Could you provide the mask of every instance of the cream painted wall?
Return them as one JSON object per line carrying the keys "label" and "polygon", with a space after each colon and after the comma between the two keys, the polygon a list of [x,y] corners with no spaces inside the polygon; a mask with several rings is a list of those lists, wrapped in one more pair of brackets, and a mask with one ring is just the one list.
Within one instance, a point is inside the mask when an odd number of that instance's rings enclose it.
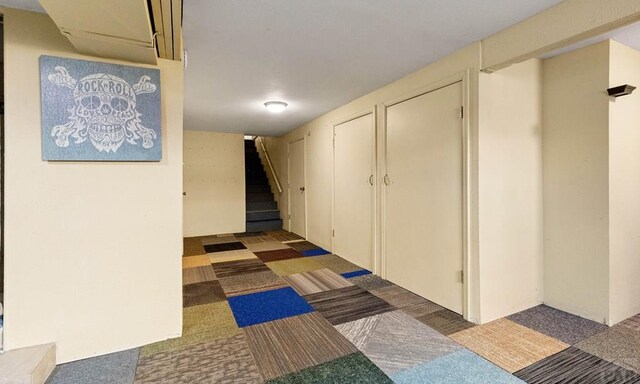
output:
{"label": "cream painted wall", "polygon": [[[377,121],[378,159],[384,159],[384,152],[382,143],[384,122],[381,112],[382,104],[448,78],[460,76],[469,69],[468,88],[464,91],[467,98],[471,136],[471,155],[474,160],[477,156],[478,98],[478,79],[480,59],[480,44],[474,44],[384,87],[357,99],[312,121],[280,138],[268,138],[267,147],[285,189],[279,200],[283,218],[288,216],[286,187],[288,183],[287,166],[287,149],[288,143],[306,135],[307,163],[306,171],[307,185],[307,239],[327,249],[331,250],[332,219],[331,212],[333,148],[332,143],[332,132],[334,124],[358,113],[378,108]],[[471,265],[467,273],[472,294],[469,307],[469,318],[474,321],[480,321],[477,268],[477,168],[477,161],[473,160],[471,167],[471,207],[472,221],[470,239],[472,254],[470,258]],[[376,255],[380,260],[381,233],[375,233]],[[379,166],[376,177],[380,182],[385,173],[384,167]],[[381,220],[382,205],[379,200],[377,221]],[[382,193],[383,183],[378,182],[378,195]]]}
{"label": "cream painted wall", "polygon": [[159,163],[47,162],[41,160],[40,102],[38,58],[43,54],[91,59],[77,54],[46,15],[3,8],[5,35],[6,120],[5,155],[6,166],[5,269],[5,348],[10,349],[56,341],[59,363],[117,351],[181,335],[182,175],[182,132],[183,70],[180,62],[159,60],[162,84],[163,158]]}
{"label": "cream painted wall", "polygon": [[[610,282],[610,323],[614,324],[640,312],[640,228],[640,152],[637,147],[640,142],[640,94],[636,91],[635,93],[609,101],[609,186]],[[640,87],[640,52],[613,41],[610,46],[609,87],[628,84]]]}
{"label": "cream painted wall", "polygon": [[213,132],[184,130],[184,163],[183,182],[184,190],[187,194],[184,198],[184,236],[189,237],[216,234],[244,232],[246,227],[245,179],[244,158],[244,136],[240,134],[217,133]]}
{"label": "cream painted wall", "polygon": [[542,302],[542,270],[543,252],[542,229],[542,64],[540,60],[533,59],[490,74],[480,73],[479,183],[480,283],[482,321],[487,322],[534,306]]}
{"label": "cream painted wall", "polygon": [[609,83],[609,41],[546,60],[543,64],[543,138],[544,212],[544,301],[550,306],[600,322],[609,322],[609,189],[608,185],[609,153],[608,117],[609,99],[606,93]]}

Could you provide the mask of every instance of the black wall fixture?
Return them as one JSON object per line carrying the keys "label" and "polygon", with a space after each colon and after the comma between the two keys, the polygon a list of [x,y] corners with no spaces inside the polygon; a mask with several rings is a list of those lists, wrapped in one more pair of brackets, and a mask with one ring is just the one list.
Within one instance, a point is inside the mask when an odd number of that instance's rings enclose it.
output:
{"label": "black wall fixture", "polygon": [[609,96],[618,97],[628,95],[632,93],[636,88],[636,87],[627,84],[619,86],[610,88],[607,90],[609,95]]}

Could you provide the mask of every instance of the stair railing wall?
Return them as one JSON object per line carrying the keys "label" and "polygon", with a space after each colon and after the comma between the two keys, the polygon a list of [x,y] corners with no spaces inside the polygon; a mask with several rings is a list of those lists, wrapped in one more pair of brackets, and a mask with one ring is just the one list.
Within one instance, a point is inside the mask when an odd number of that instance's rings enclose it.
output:
{"label": "stair railing wall", "polygon": [[279,193],[282,193],[282,189],[277,175],[271,161],[270,157],[268,153],[262,137],[256,137],[255,141],[259,141],[261,149],[264,154],[267,164],[267,165],[274,180]]}

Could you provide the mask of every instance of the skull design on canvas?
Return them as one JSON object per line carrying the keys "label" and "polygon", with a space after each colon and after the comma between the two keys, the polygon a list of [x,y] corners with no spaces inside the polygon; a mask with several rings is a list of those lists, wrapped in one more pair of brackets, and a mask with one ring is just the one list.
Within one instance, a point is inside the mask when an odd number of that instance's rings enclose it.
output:
{"label": "skull design on canvas", "polygon": [[[144,117],[139,108],[139,104],[149,94],[157,93],[157,86],[150,76],[143,74],[136,77],[129,76],[129,81],[115,73],[107,71],[75,71],[76,75],[71,67],[63,65],[50,66],[48,73],[42,73],[44,86],[50,84],[58,89],[56,94],[64,96],[66,118],[63,122],[58,110],[56,123],[46,128],[48,135],[58,148],[64,149],[81,148],[87,153],[88,149],[82,146],[89,145],[93,147],[99,159],[127,160],[120,157],[122,152],[133,151],[142,152],[149,151],[157,145],[159,130],[146,127],[143,123]],[[69,61],[88,63],[77,60],[65,59]],[[120,71],[127,66],[117,66]],[[137,68],[135,73],[140,73],[141,68]]]}

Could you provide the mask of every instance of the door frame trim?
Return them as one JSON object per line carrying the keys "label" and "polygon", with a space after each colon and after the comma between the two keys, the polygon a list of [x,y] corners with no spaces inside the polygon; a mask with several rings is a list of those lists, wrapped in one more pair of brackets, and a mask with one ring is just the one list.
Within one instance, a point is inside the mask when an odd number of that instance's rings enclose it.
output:
{"label": "door frame trim", "polygon": [[306,239],[308,236],[308,222],[307,217],[308,213],[307,204],[307,189],[306,191],[307,183],[307,152],[305,136],[289,141],[287,145],[287,178],[288,190],[287,201],[288,227],[290,232],[293,232],[291,226],[291,145],[300,141],[304,142],[303,143],[303,154],[304,164],[303,168],[304,176],[304,185],[305,189],[304,198],[304,212],[305,218],[304,222],[305,234],[304,238]]}
{"label": "door frame trim", "polygon": [[[472,286],[471,258],[478,258],[473,252],[471,239],[473,222],[472,199],[473,195],[472,186],[473,169],[472,164],[472,144],[470,102],[470,70],[463,71],[407,93],[399,97],[391,99],[381,103],[380,114],[382,124],[380,128],[381,132],[381,154],[379,179],[387,175],[387,108],[400,103],[438,90],[454,84],[460,82],[462,87],[462,105],[464,113],[461,123],[463,141],[462,145],[463,163],[462,178],[462,191],[463,195],[462,208],[463,213],[462,222],[462,238],[463,258],[462,262],[463,280],[463,317],[467,320],[472,312],[471,303],[472,294],[470,290]],[[386,279],[386,265],[387,261],[386,248],[387,192],[385,183],[381,183],[381,212],[380,231],[381,235],[380,258],[381,276]]]}
{"label": "door frame trim", "polygon": [[372,171],[374,182],[373,186],[372,215],[372,249],[371,260],[374,274],[379,274],[378,253],[379,249],[377,247],[378,226],[377,222],[378,176],[378,170],[377,151],[378,147],[377,132],[377,108],[374,106],[350,115],[342,119],[331,122],[332,132],[332,182],[331,205],[331,226],[332,230],[331,241],[332,252],[335,252],[335,194],[336,190],[335,185],[336,168],[335,149],[336,127],[365,116],[371,115],[372,119],[372,140],[373,146],[371,155],[373,167]]}

